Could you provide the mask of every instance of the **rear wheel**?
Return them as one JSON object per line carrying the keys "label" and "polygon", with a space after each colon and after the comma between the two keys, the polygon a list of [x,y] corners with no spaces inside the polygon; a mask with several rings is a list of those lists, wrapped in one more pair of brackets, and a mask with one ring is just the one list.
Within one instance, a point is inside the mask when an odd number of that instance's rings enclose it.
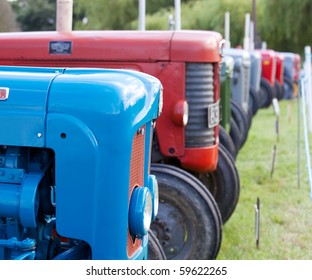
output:
{"label": "rear wheel", "polygon": [[291,79],[285,76],[284,77],[284,94],[283,99],[291,99],[293,94],[294,87]]}
{"label": "rear wheel", "polygon": [[234,144],[237,152],[239,151],[242,145],[242,138],[238,127],[234,119],[231,116],[230,123],[230,136],[233,141]]}
{"label": "rear wheel", "polygon": [[261,97],[262,99],[260,107],[263,108],[267,108],[271,105],[274,94],[274,92],[273,88],[266,79],[262,78],[260,83],[260,87]]}
{"label": "rear wheel", "polygon": [[240,181],[238,172],[234,161],[230,155],[227,151],[223,146],[219,144],[218,157],[218,163],[217,168],[214,172],[208,173],[202,173],[194,174],[208,189],[215,199],[218,205],[222,218],[223,224],[227,222],[233,213],[235,209],[238,202],[240,190]]}
{"label": "rear wheel", "polygon": [[247,114],[244,110],[242,106],[234,100],[231,100],[231,114],[237,125],[241,136],[241,143],[240,148],[242,147],[247,139],[248,134],[249,130],[249,119],[248,121],[249,116]]}
{"label": "rear wheel", "polygon": [[229,152],[233,158],[235,160],[236,160],[237,154],[237,150],[235,145],[230,135],[223,127],[219,125],[219,138],[220,142]]}
{"label": "rear wheel", "polygon": [[152,222],[151,229],[155,234],[163,247],[167,259],[184,260],[188,260],[215,259],[219,251],[222,237],[222,222],[220,213],[217,205],[213,197],[207,189],[199,180],[189,173],[177,167],[164,164],[151,164],[151,173],[155,175],[157,179],[159,187],[159,210],[155,220]]}
{"label": "rear wheel", "polygon": [[255,89],[251,87],[249,93],[250,91],[249,100],[249,106],[252,113],[252,116],[255,116],[258,111],[260,102],[260,98]]}

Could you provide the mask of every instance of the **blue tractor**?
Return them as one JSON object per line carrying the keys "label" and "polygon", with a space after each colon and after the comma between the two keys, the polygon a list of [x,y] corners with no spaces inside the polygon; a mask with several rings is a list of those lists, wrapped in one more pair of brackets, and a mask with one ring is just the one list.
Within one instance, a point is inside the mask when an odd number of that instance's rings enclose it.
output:
{"label": "blue tractor", "polygon": [[6,260],[19,259],[38,259],[43,260],[54,259],[112,259],[148,259],[148,251],[149,227],[157,214],[158,202],[158,189],[156,177],[150,174],[151,142],[156,119],[160,115],[162,106],[162,86],[158,79],[146,74],[127,70],[21,67],[0,66],[0,119],[2,126],[0,137],[0,259]]}

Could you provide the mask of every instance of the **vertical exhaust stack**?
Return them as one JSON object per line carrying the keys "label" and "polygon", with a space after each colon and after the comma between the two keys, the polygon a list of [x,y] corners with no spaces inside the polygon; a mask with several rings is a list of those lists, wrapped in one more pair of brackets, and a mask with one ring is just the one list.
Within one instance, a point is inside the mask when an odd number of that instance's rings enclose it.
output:
{"label": "vertical exhaust stack", "polygon": [[227,11],[225,14],[225,23],[224,30],[225,36],[224,34],[225,39],[225,43],[224,47],[226,48],[230,48],[231,47],[230,36],[230,12]]}
{"label": "vertical exhaust stack", "polygon": [[61,32],[71,32],[72,30],[73,7],[73,0],[57,0],[56,21],[56,31]]}
{"label": "vertical exhaust stack", "polygon": [[181,30],[181,0],[176,0],[174,1],[175,9],[175,30]]}
{"label": "vertical exhaust stack", "polygon": [[145,18],[146,8],[146,4],[145,0],[139,0],[139,30],[140,30],[144,31],[145,29]]}
{"label": "vertical exhaust stack", "polygon": [[247,13],[245,15],[245,30],[244,37],[245,35],[244,40],[244,50],[250,51],[250,36],[249,38],[250,32],[250,15],[251,14]]}

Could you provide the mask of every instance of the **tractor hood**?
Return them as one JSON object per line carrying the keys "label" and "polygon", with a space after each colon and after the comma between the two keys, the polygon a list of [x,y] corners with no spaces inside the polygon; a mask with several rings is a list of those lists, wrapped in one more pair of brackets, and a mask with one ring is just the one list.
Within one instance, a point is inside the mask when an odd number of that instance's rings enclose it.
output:
{"label": "tractor hood", "polygon": [[222,50],[222,37],[220,33],[212,31],[202,31],[190,30],[170,31],[74,31],[69,33],[49,32],[20,32],[4,33],[0,34],[0,61],[16,61],[18,65],[18,60],[23,61],[85,61],[110,61],[114,62],[123,61],[147,62],[156,61],[210,62],[219,62],[221,59],[220,53]]}

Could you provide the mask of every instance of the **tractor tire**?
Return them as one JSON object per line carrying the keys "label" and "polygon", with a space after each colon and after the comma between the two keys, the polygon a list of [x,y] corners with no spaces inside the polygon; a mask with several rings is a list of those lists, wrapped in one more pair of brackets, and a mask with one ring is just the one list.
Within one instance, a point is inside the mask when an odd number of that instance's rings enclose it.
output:
{"label": "tractor tire", "polygon": [[250,91],[249,102],[249,106],[251,110],[252,114],[252,116],[255,116],[258,111],[260,107],[260,98],[259,93],[257,93],[255,89],[251,87],[249,93]]}
{"label": "tractor tire", "polygon": [[248,114],[247,114],[239,103],[232,99],[231,102],[231,114],[237,125],[238,126],[241,137],[241,142],[240,149],[241,149],[247,139],[249,130],[250,122]]}
{"label": "tractor tire", "polygon": [[291,79],[288,77],[284,76],[284,94],[283,99],[292,99],[293,96],[294,86]]}
{"label": "tractor tire", "polygon": [[148,260],[166,260],[166,256],[164,251],[159,241],[153,231],[150,229],[148,233],[149,237],[148,235]]}
{"label": "tractor tire", "polygon": [[221,215],[222,219],[222,223],[225,224],[230,218],[234,212],[235,209],[238,202],[240,191],[240,181],[239,174],[234,161],[230,154],[228,152],[223,146],[219,144],[219,148],[218,163],[217,168],[214,172],[206,173],[200,173],[194,174],[207,188],[215,199],[219,208]]}
{"label": "tractor tire", "polygon": [[260,86],[261,98],[262,98],[260,107],[263,108],[267,108],[271,105],[274,95],[274,89],[269,83],[266,79],[262,78],[260,82]]}
{"label": "tractor tire", "polygon": [[165,164],[151,164],[151,174],[155,175],[157,179],[159,188],[159,209],[158,214],[152,223],[151,229],[157,237],[164,250],[167,259],[172,260],[211,260],[216,258],[220,248],[222,237],[222,219],[217,205],[212,195],[200,181],[188,172],[177,167]]}
{"label": "tractor tire", "polygon": [[230,122],[230,136],[234,144],[236,151],[236,155],[240,149],[242,145],[242,138],[238,127],[233,117],[231,117]]}
{"label": "tractor tire", "polygon": [[237,152],[238,152],[234,143],[229,133],[221,126],[219,126],[219,140],[221,144],[225,147],[230,154],[234,160],[235,161],[237,156]]}

